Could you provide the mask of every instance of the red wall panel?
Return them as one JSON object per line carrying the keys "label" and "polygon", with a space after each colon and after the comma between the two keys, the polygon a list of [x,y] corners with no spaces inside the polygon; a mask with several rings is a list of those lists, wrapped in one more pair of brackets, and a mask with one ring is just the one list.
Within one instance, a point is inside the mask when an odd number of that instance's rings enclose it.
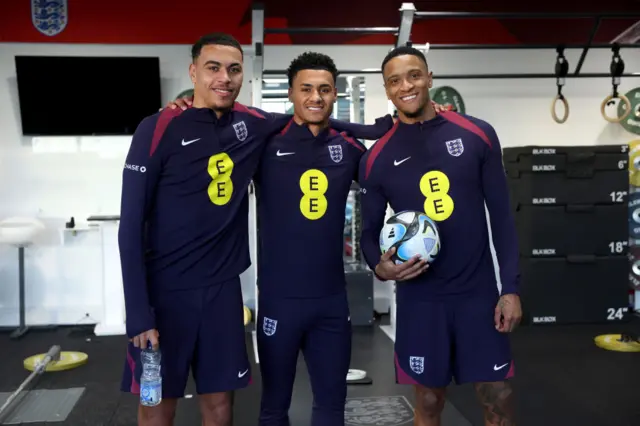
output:
{"label": "red wall panel", "polygon": [[[31,22],[31,0],[4,0],[0,12],[0,42],[106,43],[113,44],[191,44],[200,36],[208,32],[219,31],[231,33],[243,44],[251,44],[251,0],[184,0],[169,3],[156,0],[68,0],[68,25],[60,34],[51,37],[40,33]],[[590,21],[513,20],[467,19],[463,20],[441,20],[417,21],[413,26],[412,40],[419,43],[428,41],[435,44],[450,43],[501,44],[525,42],[530,43],[581,43],[587,40],[590,27]],[[398,26],[399,20],[399,7],[402,1],[385,0],[372,7],[373,2],[365,0],[324,0],[306,3],[290,0],[266,0],[266,27],[305,27],[322,26],[345,27]],[[395,37],[388,35],[331,34],[327,35],[299,34],[293,35],[268,35],[266,44],[393,44]],[[415,1],[418,10],[459,10],[504,11],[499,2],[486,0],[470,2],[450,2]],[[608,41],[637,19],[604,22],[598,42]],[[515,11],[534,6],[510,2],[509,9]],[[554,10],[545,0],[535,6],[539,9]],[[599,7],[611,7],[610,3]],[[623,10],[628,8],[624,2]]]}

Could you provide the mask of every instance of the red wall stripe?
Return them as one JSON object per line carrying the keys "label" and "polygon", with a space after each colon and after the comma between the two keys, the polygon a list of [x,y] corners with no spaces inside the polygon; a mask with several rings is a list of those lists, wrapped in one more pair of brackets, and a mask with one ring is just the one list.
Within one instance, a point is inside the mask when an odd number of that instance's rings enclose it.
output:
{"label": "red wall stripe", "polygon": [[[89,43],[128,44],[190,44],[203,34],[215,31],[231,33],[243,44],[251,44],[251,0],[235,0],[228,2],[213,0],[183,0],[179,2],[162,2],[155,0],[112,0],[99,2],[90,0],[68,0],[68,25],[61,34],[51,37],[42,34],[33,26],[31,18],[31,0],[4,0],[0,9],[0,42]],[[457,19],[453,20],[420,20],[415,22],[412,32],[412,40],[417,43],[448,44],[456,43],[483,44],[586,42],[591,22],[587,20],[525,20]],[[329,0],[301,5],[300,1],[286,0],[264,0],[268,17],[264,25],[268,28],[328,26],[347,27],[398,26],[400,0],[387,1],[374,8],[367,0],[349,0],[350,5],[357,13],[335,13],[344,9],[344,0]],[[396,40],[392,35],[328,34],[298,34],[294,35],[267,35],[266,44],[391,44]],[[494,1],[485,0],[470,4],[443,2],[415,3],[420,10],[428,6],[432,10],[479,10],[486,11],[503,9]],[[638,19],[604,21],[596,42],[608,41]],[[612,10],[616,9],[609,3],[603,3],[601,7]],[[627,11],[640,8],[636,2],[636,7],[627,7]],[[550,25],[554,30],[543,30]],[[532,8],[523,3],[524,8]]]}

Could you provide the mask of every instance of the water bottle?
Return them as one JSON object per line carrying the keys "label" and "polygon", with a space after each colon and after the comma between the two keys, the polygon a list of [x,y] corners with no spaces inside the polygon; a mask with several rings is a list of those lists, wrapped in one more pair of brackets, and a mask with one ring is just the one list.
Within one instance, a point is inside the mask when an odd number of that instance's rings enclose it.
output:
{"label": "water bottle", "polygon": [[161,350],[154,351],[149,343],[146,349],[141,350],[142,373],[140,383],[140,401],[142,406],[155,406],[159,405],[162,399],[161,355]]}

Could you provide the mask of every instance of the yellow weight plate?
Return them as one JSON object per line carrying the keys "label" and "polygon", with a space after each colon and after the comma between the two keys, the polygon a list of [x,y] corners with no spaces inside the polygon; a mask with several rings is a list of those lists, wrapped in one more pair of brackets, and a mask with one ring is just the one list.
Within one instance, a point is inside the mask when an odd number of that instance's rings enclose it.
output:
{"label": "yellow weight plate", "polygon": [[640,171],[640,140],[635,140],[629,143],[629,171],[633,172]]}
{"label": "yellow weight plate", "polygon": [[607,350],[621,352],[640,352],[640,344],[636,341],[628,339],[623,340],[621,334],[611,334],[607,335],[603,335],[597,336],[594,340],[596,345],[601,348]]}
{"label": "yellow weight plate", "polygon": [[640,147],[640,139],[637,139],[633,140],[628,143],[629,147],[629,150],[632,151],[635,149],[639,149]]}
{"label": "yellow weight plate", "polygon": [[629,174],[629,183],[634,186],[639,187],[640,185],[640,140],[634,140],[629,143],[629,160],[628,164]]}
{"label": "yellow weight plate", "polygon": [[252,318],[252,313],[250,309],[246,306],[244,306],[244,325],[248,325],[251,322]]}
{"label": "yellow weight plate", "polygon": [[[44,371],[49,372],[63,371],[73,369],[87,363],[88,359],[88,355],[81,352],[76,352],[62,351],[60,354],[60,361],[51,361]],[[26,358],[23,363],[24,368],[30,371],[34,371],[37,365],[42,362],[46,354],[39,354]]]}

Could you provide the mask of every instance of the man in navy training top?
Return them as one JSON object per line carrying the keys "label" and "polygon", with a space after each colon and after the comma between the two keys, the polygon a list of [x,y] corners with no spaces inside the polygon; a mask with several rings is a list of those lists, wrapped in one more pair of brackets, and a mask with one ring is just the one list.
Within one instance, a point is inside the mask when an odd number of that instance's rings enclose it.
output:
{"label": "man in navy training top", "polygon": [[[351,327],[343,260],[343,237],[346,203],[352,182],[356,179],[359,161],[366,147],[345,134],[332,128],[329,121],[337,96],[336,81],[338,72],[332,59],[324,54],[307,52],[294,59],[288,68],[289,98],[294,106],[294,117],[279,135],[272,138],[265,150],[255,181],[257,186],[260,253],[258,271],[259,304],[258,333],[258,349],[261,363],[262,391],[260,426],[289,426],[288,418],[299,351],[304,355],[314,397],[310,426],[344,426],[344,409],[347,393],[346,379],[351,355]],[[391,116],[379,121],[382,126],[380,137],[392,124]]]}
{"label": "man in navy training top", "polygon": [[[127,333],[130,339],[122,386],[123,391],[140,393],[140,349],[149,343],[156,349],[162,346],[162,403],[154,407],[140,406],[138,413],[139,424],[171,424],[174,418],[177,399],[183,396],[190,368],[194,374],[204,426],[227,426],[232,424],[232,392],[249,384],[251,375],[246,348],[240,275],[250,264],[248,244],[248,186],[255,173],[268,138],[283,129],[291,117],[273,115],[235,102],[243,82],[243,54],[240,44],[232,37],[225,34],[213,34],[202,38],[192,46],[192,62],[188,70],[194,86],[193,109],[166,109],[143,120],[134,135],[124,168],[119,239],[127,320]],[[362,125],[335,122],[336,127],[372,130]]]}
{"label": "man in navy training top", "polygon": [[[415,426],[440,425],[440,415],[444,405],[445,391],[453,377],[457,383],[473,382],[483,407],[486,425],[514,425],[512,388],[507,380],[513,376],[514,370],[508,335],[521,319],[521,306],[517,292],[519,279],[516,231],[511,211],[499,140],[491,125],[474,117],[453,112],[435,113],[428,99],[432,78],[424,55],[412,47],[399,47],[390,52],[381,64],[387,96],[398,109],[399,119],[385,136],[376,142],[362,158],[359,168],[363,219],[362,246],[366,261],[381,279],[397,281],[397,316],[395,359],[397,383],[415,385],[417,405]],[[384,221],[387,202],[395,212],[407,210],[422,211],[438,223],[443,250],[426,271],[426,261],[415,258],[403,265],[396,265],[391,259],[392,251],[380,255],[379,237]],[[498,292],[488,232],[485,203],[489,213],[493,240],[499,264],[502,293]]]}

